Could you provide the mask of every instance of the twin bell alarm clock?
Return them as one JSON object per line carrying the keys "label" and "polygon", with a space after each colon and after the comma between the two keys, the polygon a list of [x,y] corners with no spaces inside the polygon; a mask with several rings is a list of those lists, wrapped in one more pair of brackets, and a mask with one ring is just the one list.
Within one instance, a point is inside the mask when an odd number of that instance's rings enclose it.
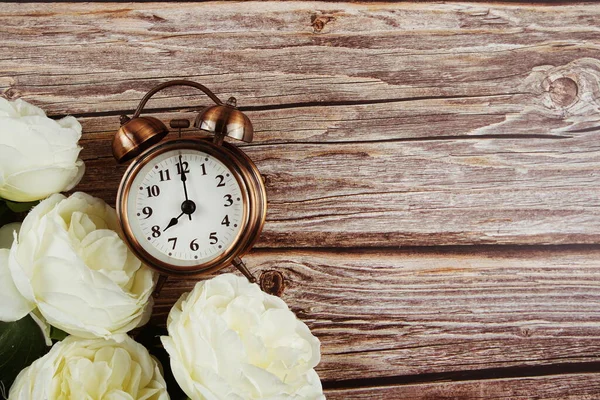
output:
{"label": "twin bell alarm clock", "polygon": [[[250,281],[256,282],[240,258],[250,250],[262,231],[266,215],[267,204],[264,183],[256,166],[244,152],[223,140],[227,137],[245,142],[252,142],[253,128],[249,118],[236,108],[236,100],[232,97],[225,104],[206,87],[198,83],[185,80],[175,80],[156,86],[144,96],[132,117],[121,116],[121,126],[112,143],[113,155],[120,164],[132,160],[120,183],[116,203],[117,213],[126,243],[136,256],[149,266],[167,276],[199,276],[213,272],[233,263]],[[146,103],[156,92],[171,86],[189,86],[199,89],[211,98],[216,104],[201,111],[192,125],[199,130],[197,137],[177,137],[166,139],[169,131],[163,122],[151,116],[140,116]],[[170,121],[170,127],[179,130],[191,126],[188,119],[175,119]]]}

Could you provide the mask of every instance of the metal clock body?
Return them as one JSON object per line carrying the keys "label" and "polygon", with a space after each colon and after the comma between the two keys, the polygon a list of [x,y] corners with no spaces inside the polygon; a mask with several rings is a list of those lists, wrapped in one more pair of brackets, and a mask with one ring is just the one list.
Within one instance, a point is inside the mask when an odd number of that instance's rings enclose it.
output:
{"label": "metal clock body", "polygon": [[[121,116],[121,127],[115,136],[112,146],[113,154],[118,162],[133,160],[122,178],[116,201],[117,213],[126,242],[135,255],[149,266],[165,275],[194,276],[210,273],[233,263],[250,281],[256,281],[240,258],[248,252],[260,235],[265,221],[267,204],[265,187],[258,169],[242,150],[225,141],[226,137],[251,143],[253,136],[253,128],[249,118],[236,108],[236,100],[232,97],[225,104],[206,87],[198,83],[185,80],[176,80],[163,83],[150,90],[141,101],[132,118]],[[163,140],[169,131],[163,122],[151,116],[140,116],[145,104],[155,93],[171,86],[188,86],[200,89],[217,104],[200,111],[193,125],[199,130],[198,137],[181,138],[181,129],[190,127],[190,121],[185,119],[171,120],[170,126],[180,130],[180,138]]]}
{"label": "metal clock body", "polygon": [[249,250],[260,234],[266,215],[266,194],[262,179],[255,165],[242,151],[227,143],[215,146],[209,138],[170,139],[155,145],[136,158],[124,174],[117,197],[117,211],[123,232],[133,252],[147,264],[166,274],[193,275],[208,273],[230,264]]}

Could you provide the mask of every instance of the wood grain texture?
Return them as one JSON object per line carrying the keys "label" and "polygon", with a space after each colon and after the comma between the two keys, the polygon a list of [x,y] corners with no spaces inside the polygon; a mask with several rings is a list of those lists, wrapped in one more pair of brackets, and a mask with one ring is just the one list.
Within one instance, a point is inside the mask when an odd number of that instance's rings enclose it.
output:
{"label": "wood grain texture", "polygon": [[[82,123],[86,176],[78,188],[113,203],[124,166],[116,166],[109,147],[121,113],[131,113],[147,90],[168,79],[187,78],[205,83],[224,99],[233,95],[255,124],[255,142],[244,147],[264,175],[269,199],[268,221],[256,249],[245,258],[251,270],[284,299],[322,341],[323,360],[318,369],[330,399],[532,398],[599,399],[600,345],[600,7],[593,3],[562,6],[454,3],[208,2],[204,3],[11,4],[4,4],[0,12],[0,92],[7,98],[21,97],[44,108],[53,116],[76,115]],[[189,89],[163,91],[149,102],[149,112],[164,120],[193,116],[208,100]],[[169,281],[157,301],[153,321],[162,324],[173,301],[193,287],[194,281]]]}
{"label": "wood grain texture", "polygon": [[484,380],[473,382],[446,382],[412,385],[405,385],[352,389],[326,390],[327,400],[344,400],[348,399],[359,400],[363,399],[367,400],[400,399],[404,400],[457,399],[499,399],[522,400],[536,399],[557,400],[596,400],[600,391],[600,374],[575,374],[569,375],[544,377],[489,380]]}
{"label": "wood grain texture", "polygon": [[[2,55],[0,69],[5,72],[1,82],[10,94],[35,98],[53,113],[85,113],[134,108],[147,90],[168,78],[187,77],[208,83],[221,96],[235,95],[243,105],[266,106],[312,102],[402,99],[420,97],[457,97],[511,95],[523,92],[519,87],[531,72],[566,65],[579,58],[599,56],[597,38],[600,12],[593,4],[554,8],[542,8],[530,5],[426,4],[366,4],[303,2],[214,3],[180,5],[165,3],[143,4],[58,4],[48,8],[30,4],[6,5],[0,13]],[[155,97],[150,107],[177,107],[182,104],[195,105],[199,96],[192,92],[179,92]]]}
{"label": "wood grain texture", "polygon": [[[258,247],[330,247],[462,244],[480,243],[517,244],[598,243],[600,239],[600,141],[596,140],[597,132],[571,132],[569,138],[466,137],[458,139],[404,141],[393,139],[370,142],[355,142],[348,139],[367,136],[370,128],[350,125],[356,106],[348,106],[347,128],[343,130],[347,142],[325,143],[259,143],[244,148],[265,176],[269,203],[267,223]],[[85,135],[83,145],[88,174],[79,188],[113,203],[124,167],[116,167],[110,152],[112,132]],[[287,111],[270,111],[272,122],[255,118],[274,129],[285,128],[298,114]],[[322,129],[326,129],[345,113],[343,109],[323,118]],[[303,110],[306,119],[320,115],[320,109]],[[419,124],[416,115],[409,123]]]}
{"label": "wood grain texture", "polygon": [[[245,258],[249,268],[258,278],[276,271],[283,275],[283,285],[277,285],[281,296],[321,340],[323,357],[318,371],[325,381],[360,379],[393,376],[411,376],[499,368],[550,365],[556,363],[596,362],[600,373],[600,248],[576,247],[551,250],[543,248],[462,248],[439,250],[353,251],[331,250],[327,251],[271,250],[255,251]],[[155,305],[154,322],[164,323],[169,309],[181,293],[190,290],[195,281],[168,281]]]}
{"label": "wood grain texture", "polygon": [[[169,78],[187,77],[209,84],[220,96],[236,95],[256,125],[256,143],[245,149],[266,176],[270,203],[268,220],[260,247],[445,245],[478,243],[495,244],[599,243],[600,237],[600,199],[596,192],[600,182],[600,72],[599,9],[589,4],[555,8],[529,6],[456,4],[389,4],[267,3],[207,3],[186,5],[150,4],[54,5],[49,11],[32,5],[7,5],[0,13],[0,82],[7,97],[22,96],[56,114],[73,113],[83,115],[88,176],[80,187],[113,203],[122,170],[111,163],[109,145],[121,110],[132,110],[148,88]],[[206,103],[206,99],[184,88],[160,94],[148,104],[167,120]]]}

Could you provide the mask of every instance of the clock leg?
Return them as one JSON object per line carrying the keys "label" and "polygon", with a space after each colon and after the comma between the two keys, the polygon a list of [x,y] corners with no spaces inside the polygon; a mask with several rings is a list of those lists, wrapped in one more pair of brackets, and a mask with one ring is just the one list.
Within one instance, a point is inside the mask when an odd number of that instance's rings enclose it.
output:
{"label": "clock leg", "polygon": [[152,295],[154,298],[158,298],[160,294],[160,292],[162,288],[166,282],[168,278],[168,276],[163,274],[159,274],[158,280],[155,288],[152,294]]}
{"label": "clock leg", "polygon": [[236,257],[233,261],[233,265],[252,283],[256,283],[257,281],[256,279],[248,269],[243,261],[240,257]]}

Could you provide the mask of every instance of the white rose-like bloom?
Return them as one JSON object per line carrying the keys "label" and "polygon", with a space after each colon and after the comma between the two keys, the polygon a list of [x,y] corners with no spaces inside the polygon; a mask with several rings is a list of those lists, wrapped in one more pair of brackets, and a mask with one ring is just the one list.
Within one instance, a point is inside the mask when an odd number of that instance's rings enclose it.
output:
{"label": "white rose-like bloom", "polygon": [[150,315],[152,304],[150,296],[155,283],[154,273],[136,258],[117,233],[119,229],[115,210],[100,199],[78,192],[67,198],[60,194],[55,194],[34,207],[26,217],[7,257],[0,257],[0,276],[4,278],[0,283],[0,293],[10,293],[12,300],[0,306],[0,319],[6,321],[18,320],[37,307],[38,311],[50,324],[71,334],[86,338],[101,337],[107,338],[115,334],[124,333],[146,322]]}
{"label": "white rose-like bloom", "polygon": [[20,372],[9,391],[9,400],[55,400],[78,399],[134,400],[168,400],[165,381],[156,362],[150,355],[145,347],[125,335],[120,342],[110,339],[84,339],[70,336],[60,342],[56,343],[48,353]]}
{"label": "white rose-like bloom", "polygon": [[304,323],[299,320],[281,299],[261,291],[258,285],[249,283],[245,278],[229,274],[224,274],[210,280],[198,282],[191,293],[183,295],[170,311],[167,324],[169,336],[160,337],[169,355],[174,376],[182,389],[193,400],[239,400],[262,399],[276,400],[293,399],[324,399],[320,380],[314,368],[320,360],[320,343]]}
{"label": "white rose-like bloom", "polygon": [[84,163],[78,156],[81,149],[78,145],[82,130],[80,123],[73,117],[69,116],[58,120],[49,119],[43,110],[21,99],[10,101],[0,97],[0,197],[17,202],[25,202],[43,199],[54,193],[70,190],[80,181],[84,173]]}

